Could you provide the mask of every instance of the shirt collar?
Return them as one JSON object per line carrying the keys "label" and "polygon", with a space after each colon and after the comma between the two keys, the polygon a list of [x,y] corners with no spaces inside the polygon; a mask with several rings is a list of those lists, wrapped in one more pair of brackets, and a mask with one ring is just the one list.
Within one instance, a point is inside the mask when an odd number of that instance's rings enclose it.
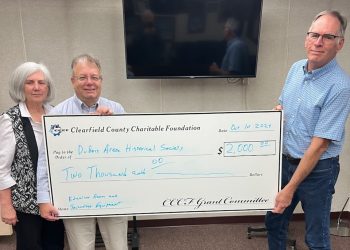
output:
{"label": "shirt collar", "polygon": [[97,102],[90,107],[89,107],[84,103],[74,94],[74,101],[77,105],[79,107],[83,110],[91,110],[89,111],[94,110],[95,112],[97,108],[98,108],[100,100],[100,97],[97,101]]}
{"label": "shirt collar", "polygon": [[236,41],[238,40],[238,37],[234,37],[234,38],[229,39],[226,44],[227,44],[227,48],[228,47]]}
{"label": "shirt collar", "polygon": [[[19,102],[19,107],[21,114],[22,117],[27,117],[31,118],[30,112],[29,112],[27,107],[25,103],[26,102]],[[45,110],[45,114],[47,114],[52,108],[52,106],[50,104],[46,103],[44,104],[43,105]]]}
{"label": "shirt collar", "polygon": [[317,78],[332,70],[337,64],[337,62],[335,58],[332,59],[332,60],[325,65],[320,68],[313,70],[310,72],[307,71],[307,63],[308,63],[307,59],[303,67],[304,75],[308,75],[309,74],[313,76],[313,78]]}

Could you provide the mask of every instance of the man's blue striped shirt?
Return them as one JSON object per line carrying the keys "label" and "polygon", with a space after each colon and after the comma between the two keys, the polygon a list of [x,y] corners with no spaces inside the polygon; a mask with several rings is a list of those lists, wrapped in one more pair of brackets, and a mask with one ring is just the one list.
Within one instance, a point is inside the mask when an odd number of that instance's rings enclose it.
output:
{"label": "man's blue striped shirt", "polygon": [[312,137],[318,137],[332,140],[327,150],[320,158],[325,159],[339,155],[343,146],[345,131],[345,125],[350,109],[350,78],[338,64],[335,58],[324,66],[311,72],[307,72],[307,60],[305,59],[294,63],[289,72],[281,95],[279,99],[280,103],[283,107],[285,120],[284,124],[283,153],[288,154],[296,158],[302,158],[311,141]]}

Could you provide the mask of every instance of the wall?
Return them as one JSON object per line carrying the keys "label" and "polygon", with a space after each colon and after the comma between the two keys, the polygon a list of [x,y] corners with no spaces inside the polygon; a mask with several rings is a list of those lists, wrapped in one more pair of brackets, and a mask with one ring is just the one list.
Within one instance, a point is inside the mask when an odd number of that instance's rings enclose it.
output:
{"label": "wall", "polygon": [[[73,94],[70,84],[70,63],[73,56],[82,53],[89,52],[101,59],[104,79],[103,95],[122,103],[128,112],[218,111],[223,110],[250,110],[271,109],[276,103],[289,67],[295,61],[305,57],[303,45],[306,32],[314,15],[325,9],[338,9],[350,20],[350,0],[264,0],[257,77],[244,82],[235,83],[230,79],[146,80],[127,80],[125,70],[122,0],[0,0],[0,73],[4,90],[0,92],[0,111],[4,111],[13,104],[8,95],[7,79],[14,68],[24,61],[41,61],[48,66],[56,83],[57,95],[53,105]],[[341,173],[337,184],[332,211],[340,211],[350,192],[350,144],[348,140],[341,156]],[[350,44],[346,42],[344,47],[338,56],[338,61],[350,74],[349,48]],[[350,129],[348,120],[347,137],[350,138]],[[350,31],[345,35],[348,41]],[[350,211],[349,204],[345,210]]]}

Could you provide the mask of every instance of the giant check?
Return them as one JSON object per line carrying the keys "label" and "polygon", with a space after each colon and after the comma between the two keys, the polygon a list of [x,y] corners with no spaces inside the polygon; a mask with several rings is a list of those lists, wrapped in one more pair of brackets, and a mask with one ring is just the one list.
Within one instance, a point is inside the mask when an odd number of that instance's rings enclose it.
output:
{"label": "giant check", "polygon": [[85,115],[65,116],[44,116],[43,121],[52,202],[59,209],[61,217],[168,214],[173,213],[191,213],[260,210],[271,210],[274,205],[274,197],[280,189],[282,118],[282,111],[257,111],[251,112],[176,113],[158,114],[128,114],[108,116]]}

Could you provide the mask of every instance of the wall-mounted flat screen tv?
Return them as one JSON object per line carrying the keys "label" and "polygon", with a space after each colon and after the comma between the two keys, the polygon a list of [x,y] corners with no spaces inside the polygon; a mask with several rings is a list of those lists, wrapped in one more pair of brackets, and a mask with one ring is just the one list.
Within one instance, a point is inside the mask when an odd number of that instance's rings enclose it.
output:
{"label": "wall-mounted flat screen tv", "polygon": [[125,47],[127,78],[134,79],[177,78],[209,78],[216,77],[239,78],[256,77],[262,4],[262,0],[123,0]]}

